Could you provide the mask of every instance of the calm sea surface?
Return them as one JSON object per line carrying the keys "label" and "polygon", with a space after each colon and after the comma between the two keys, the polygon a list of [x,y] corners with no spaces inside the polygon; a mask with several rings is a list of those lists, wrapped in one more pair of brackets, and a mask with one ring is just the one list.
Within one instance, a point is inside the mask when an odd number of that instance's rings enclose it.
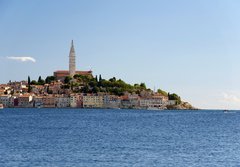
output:
{"label": "calm sea surface", "polygon": [[121,166],[141,166],[145,167],[158,166],[167,166],[171,167],[192,166],[207,167],[222,166],[226,167],[235,166],[240,166],[240,112],[234,112],[224,113],[221,111],[156,111],[134,110],[96,110],[74,109],[5,109],[0,111],[0,166],[5,167],[23,166],[64,167],[87,167],[110,166],[108,167]]}

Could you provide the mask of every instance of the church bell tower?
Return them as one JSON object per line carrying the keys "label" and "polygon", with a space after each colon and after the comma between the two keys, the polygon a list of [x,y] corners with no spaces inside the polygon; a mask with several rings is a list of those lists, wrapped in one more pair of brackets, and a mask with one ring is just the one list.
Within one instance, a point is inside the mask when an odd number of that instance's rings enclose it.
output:
{"label": "church bell tower", "polygon": [[73,41],[72,39],[71,46],[71,47],[69,55],[69,74],[72,78],[75,74],[76,70],[75,57],[76,57],[75,54],[75,49],[74,48]]}

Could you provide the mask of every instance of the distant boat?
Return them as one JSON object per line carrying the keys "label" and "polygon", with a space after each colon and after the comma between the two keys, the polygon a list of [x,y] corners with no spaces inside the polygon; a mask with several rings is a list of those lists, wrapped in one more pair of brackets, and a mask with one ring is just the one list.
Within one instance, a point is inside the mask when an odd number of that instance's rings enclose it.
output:
{"label": "distant boat", "polygon": [[224,113],[228,113],[229,111],[230,110],[225,110],[227,109],[223,110]]}
{"label": "distant boat", "polygon": [[230,113],[228,114],[235,113],[236,113],[236,111],[230,110],[224,110],[222,111],[227,114]]}
{"label": "distant boat", "polygon": [[3,109],[4,108],[2,103],[1,105],[0,103],[0,109]]}
{"label": "distant boat", "polygon": [[223,110],[224,113],[237,113],[235,111],[227,110]]}

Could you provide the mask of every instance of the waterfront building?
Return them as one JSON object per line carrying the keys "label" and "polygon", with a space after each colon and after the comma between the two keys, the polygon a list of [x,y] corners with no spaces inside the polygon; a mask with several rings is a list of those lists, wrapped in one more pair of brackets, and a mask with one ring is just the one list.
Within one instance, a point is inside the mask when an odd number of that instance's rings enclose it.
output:
{"label": "waterfront building", "polygon": [[9,101],[7,107],[15,107],[15,103],[14,103],[17,98],[16,96],[11,96],[9,99]]}
{"label": "waterfront building", "polygon": [[18,96],[18,107],[33,107],[32,100],[33,100],[33,96],[29,94],[25,94]]}
{"label": "waterfront building", "polygon": [[34,102],[33,108],[34,107],[38,107],[39,108],[43,107],[43,97],[41,96],[35,96],[33,100]]}
{"label": "waterfront building", "polygon": [[112,95],[104,95],[103,98],[104,103],[103,107],[106,108],[120,108],[121,100],[118,96]]}
{"label": "waterfront building", "polygon": [[149,98],[141,98],[140,101],[140,107],[144,109],[152,108],[163,109],[165,107],[166,107],[168,99],[164,96],[159,95],[155,95]]}
{"label": "waterfront building", "polygon": [[71,94],[70,97],[70,107],[77,108],[82,108],[83,106],[83,95],[79,94]]}
{"label": "waterfront building", "polygon": [[83,108],[103,108],[103,97],[104,96],[100,95],[86,94],[88,95],[84,95],[83,98]]}
{"label": "waterfront building", "polygon": [[12,96],[8,95],[0,95],[0,104],[3,104],[4,107],[8,107],[10,97]]}
{"label": "waterfront building", "polygon": [[55,97],[51,95],[46,95],[48,96],[44,96],[42,97],[43,107],[48,108],[54,108],[56,106],[55,103]]}
{"label": "waterfront building", "polygon": [[177,101],[176,103],[176,100],[168,100],[168,105],[176,105]]}
{"label": "waterfront building", "polygon": [[65,77],[69,76],[73,77],[75,74],[84,75],[92,77],[92,72],[91,70],[87,71],[77,71],[76,68],[76,56],[73,42],[72,40],[69,56],[69,68],[68,72],[67,70],[58,70],[54,72],[54,75],[57,80],[64,80],[65,78]]}
{"label": "waterfront building", "polygon": [[59,108],[65,108],[70,107],[70,100],[69,96],[63,95],[58,95],[60,96],[56,96],[55,99],[55,106]]}
{"label": "waterfront building", "polygon": [[155,98],[159,98],[163,100],[162,101],[163,103],[167,103],[169,99],[168,100],[168,96],[164,96],[158,93],[156,93],[151,97]]}
{"label": "waterfront building", "polygon": [[121,102],[121,108],[123,108],[127,109],[132,108],[132,105],[129,99],[122,99]]}
{"label": "waterfront building", "polygon": [[139,108],[139,96],[137,94],[133,94],[127,93],[125,95],[121,97],[121,108]]}
{"label": "waterfront building", "polygon": [[150,108],[161,108],[163,104],[162,101],[162,99],[158,98],[150,98],[146,99],[140,99],[140,107],[145,109]]}

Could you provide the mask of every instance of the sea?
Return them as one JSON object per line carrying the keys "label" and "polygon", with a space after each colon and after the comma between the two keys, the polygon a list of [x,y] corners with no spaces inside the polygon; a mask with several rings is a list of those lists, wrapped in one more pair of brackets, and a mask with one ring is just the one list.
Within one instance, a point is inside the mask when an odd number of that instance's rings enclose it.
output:
{"label": "sea", "polygon": [[110,109],[45,109],[6,109],[0,110],[0,166],[3,167],[129,167],[215,167],[231,167],[240,166],[240,111],[234,111],[224,112],[220,110],[176,111],[123,110],[121,109],[114,110]]}

